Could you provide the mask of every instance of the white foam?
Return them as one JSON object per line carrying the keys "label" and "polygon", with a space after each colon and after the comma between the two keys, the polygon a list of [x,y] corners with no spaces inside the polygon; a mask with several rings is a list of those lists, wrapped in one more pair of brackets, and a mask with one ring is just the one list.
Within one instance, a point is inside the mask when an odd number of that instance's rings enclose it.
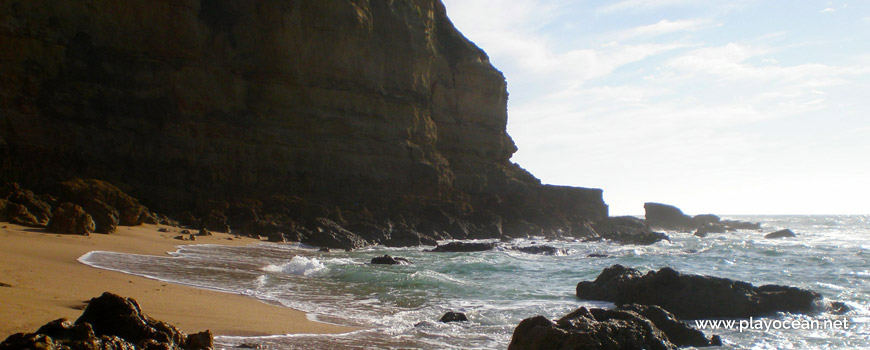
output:
{"label": "white foam", "polygon": [[308,258],[300,256],[294,256],[289,262],[282,264],[271,264],[262,268],[263,271],[308,276],[317,273],[326,269],[326,266],[321,262],[315,258]]}

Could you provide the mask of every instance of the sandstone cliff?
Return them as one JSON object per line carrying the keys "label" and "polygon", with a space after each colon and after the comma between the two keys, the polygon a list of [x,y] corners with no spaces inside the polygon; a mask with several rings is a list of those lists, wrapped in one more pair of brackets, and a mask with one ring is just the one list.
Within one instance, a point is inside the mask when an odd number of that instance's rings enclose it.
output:
{"label": "sandstone cliff", "polygon": [[509,160],[517,148],[505,131],[507,91],[503,75],[490,64],[487,55],[453,27],[440,0],[255,0],[142,0],[110,1],[11,0],[0,3],[0,178],[47,191],[53,183],[76,177],[107,179],[155,210],[221,226],[227,221],[236,229],[279,232],[316,243],[321,233],[342,236],[344,227],[361,232],[367,242],[389,241],[402,245],[408,237],[448,238],[519,236],[537,233],[572,236],[587,235],[586,221],[608,216],[600,190],[547,186]]}

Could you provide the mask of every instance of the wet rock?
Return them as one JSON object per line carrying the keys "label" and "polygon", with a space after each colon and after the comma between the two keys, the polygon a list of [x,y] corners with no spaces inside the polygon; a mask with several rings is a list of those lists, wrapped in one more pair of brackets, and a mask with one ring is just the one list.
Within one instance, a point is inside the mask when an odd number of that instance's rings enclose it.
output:
{"label": "wet rock", "polygon": [[822,299],[819,294],[809,290],[777,285],[765,285],[756,287],[748,283],[724,278],[698,275],[682,274],[670,268],[664,268],[644,274],[637,270],[619,265],[614,265],[603,270],[596,280],[579,282],[576,289],[576,295],[581,299],[610,301],[618,305],[634,303],[648,305],[658,305],[682,319],[733,318],[744,318],[768,315],[776,312],[811,313],[815,310],[815,304]]}
{"label": "wet rock", "polygon": [[141,313],[139,306],[134,300],[105,292],[101,297],[91,299],[80,318],[73,323],[65,319],[55,320],[41,327],[34,333],[20,333],[10,336],[0,344],[0,350],[115,350],[160,349],[196,350],[214,349],[212,332],[206,331],[188,336],[173,326],[153,319]]}
{"label": "wet rock", "polygon": [[89,233],[94,232],[95,224],[90,215],[85,212],[83,208],[72,203],[61,203],[54,211],[51,219],[45,229],[50,232],[66,234],[89,235]]}
{"label": "wet rock", "polygon": [[451,311],[446,313],[439,319],[439,322],[445,323],[454,322],[466,322],[468,321],[467,317],[464,313]]}
{"label": "wet rock", "polygon": [[694,235],[698,237],[705,237],[711,233],[726,233],[726,228],[723,224],[719,223],[705,223],[698,227]]}
{"label": "wet rock", "polygon": [[660,330],[649,320],[631,311],[596,309],[589,309],[582,307],[554,322],[543,316],[538,316],[525,319],[515,328],[508,350],[578,349],[635,349],[666,350],[677,349],[677,346],[670,342],[665,334]]}
{"label": "wet rock", "polygon": [[854,308],[843,302],[839,301],[833,301],[828,306],[828,310],[831,314],[840,315],[845,314],[854,310]]}
{"label": "wet rock", "polygon": [[784,229],[778,231],[772,232],[765,235],[765,238],[769,239],[784,238],[790,238],[798,236],[791,230],[789,229]]}
{"label": "wet rock", "polygon": [[610,256],[608,254],[600,253],[591,253],[587,255],[587,257],[594,258],[606,258]]}
{"label": "wet rock", "polygon": [[649,245],[664,240],[670,240],[665,234],[653,231],[641,220],[637,218],[629,216],[623,216],[621,217],[609,217],[598,220],[594,224],[595,231],[603,238],[623,244]]}
{"label": "wet rock", "polygon": [[493,250],[497,244],[493,243],[464,242],[463,242],[451,242],[446,244],[437,246],[430,252],[476,252]]}
{"label": "wet rock", "polygon": [[148,216],[148,210],[143,206],[134,198],[128,195],[113,185],[105,181],[94,179],[74,179],[59,183],[57,186],[58,190],[58,196],[60,200],[74,203],[81,205],[94,201],[100,201],[113,208],[118,211],[118,216],[119,224],[125,226],[134,226],[142,224]]}
{"label": "wet rock", "polygon": [[550,255],[567,255],[567,250],[562,248],[557,248],[552,246],[544,245],[531,245],[533,246],[513,247],[511,249],[518,251],[529,254]]}
{"label": "wet rock", "polygon": [[674,206],[665,204],[648,202],[644,204],[645,214],[645,223],[652,228],[667,230],[682,231],[690,231],[696,228],[697,224],[693,218],[685,214],[678,208]]}
{"label": "wet rock", "polygon": [[388,255],[384,255],[384,256],[372,258],[371,260],[371,264],[376,264],[397,265],[410,265],[412,264],[408,259],[400,257],[392,257]]}
{"label": "wet rock", "polygon": [[693,328],[688,324],[677,319],[674,315],[658,306],[652,305],[627,304],[618,306],[619,310],[634,312],[649,320],[666,335],[669,340],[678,347],[695,347],[718,346],[722,346],[721,339],[717,336],[708,339],[703,332]]}

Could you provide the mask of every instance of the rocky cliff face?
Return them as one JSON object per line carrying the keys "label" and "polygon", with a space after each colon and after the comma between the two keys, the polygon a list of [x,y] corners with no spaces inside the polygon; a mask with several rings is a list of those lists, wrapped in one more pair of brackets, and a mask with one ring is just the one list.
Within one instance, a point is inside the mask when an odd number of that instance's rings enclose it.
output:
{"label": "rocky cliff face", "polygon": [[39,189],[72,177],[101,178],[117,185],[153,209],[177,215],[189,210],[198,220],[223,219],[254,229],[288,232],[317,225],[311,218],[324,216],[342,225],[361,224],[371,230],[390,232],[403,228],[438,238],[489,233],[494,236],[532,231],[572,234],[583,221],[608,216],[600,190],[546,186],[509,160],[516,147],[505,131],[507,90],[503,75],[490,64],[485,53],[454,29],[440,0],[255,0],[144,0],[110,1],[16,0],[0,2],[0,177]]}

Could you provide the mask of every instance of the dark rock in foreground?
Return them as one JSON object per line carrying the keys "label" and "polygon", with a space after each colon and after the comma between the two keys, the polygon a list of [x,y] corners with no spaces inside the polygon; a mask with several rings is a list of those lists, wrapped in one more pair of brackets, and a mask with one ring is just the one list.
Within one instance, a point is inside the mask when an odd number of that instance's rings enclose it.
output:
{"label": "dark rock in foreground", "polygon": [[95,224],[91,216],[85,212],[83,208],[73,203],[61,203],[54,211],[50,220],[47,225],[46,230],[50,232],[65,234],[85,235],[86,236],[95,230]]}
{"label": "dark rock in foreground", "polygon": [[784,229],[778,231],[772,232],[765,235],[765,238],[769,239],[784,238],[790,238],[798,236],[791,230],[789,229]]}
{"label": "dark rock in foreground", "polygon": [[467,322],[468,320],[465,314],[463,313],[451,311],[446,313],[439,320],[439,322],[447,323],[452,322]]}
{"label": "dark rock in foreground", "polygon": [[654,325],[665,333],[670,341],[679,347],[686,347],[690,346],[694,347],[721,346],[722,344],[720,337],[716,335],[709,339],[705,336],[703,332],[693,328],[686,323],[678,320],[674,315],[658,306],[652,305],[629,304],[619,306],[619,310],[634,312],[653,322]]}
{"label": "dark rock in foreground", "polygon": [[669,240],[668,236],[662,233],[652,231],[643,221],[637,218],[629,216],[622,216],[620,217],[610,217],[601,219],[595,222],[594,227],[596,232],[603,238],[623,244],[650,245],[662,240]]}
{"label": "dark rock in foreground", "polygon": [[411,265],[412,263],[408,259],[400,257],[392,257],[388,255],[384,255],[384,256],[372,258],[370,263],[373,264],[397,265]]}
{"label": "dark rock in foreground", "polygon": [[476,252],[493,250],[497,244],[493,243],[480,243],[458,242],[451,242],[446,244],[437,246],[430,252]]}
{"label": "dark rock in foreground", "polygon": [[637,270],[619,265],[614,265],[603,270],[596,280],[579,282],[576,289],[577,296],[582,299],[610,301],[619,305],[631,303],[660,306],[682,319],[731,318],[744,318],[767,315],[777,312],[810,313],[814,311],[816,303],[822,298],[817,292],[787,286],[767,285],[756,287],[748,283],[724,278],[696,275],[682,274],[670,268],[664,268],[644,274]]}
{"label": "dark rock in foreground", "polygon": [[148,349],[173,349],[196,350],[213,349],[213,337],[210,331],[187,335],[171,325],[153,319],[141,313],[139,306],[134,299],[124,298],[107,292],[97,298],[93,298],[79,319],[72,323],[65,319],[58,319],[43,326],[34,333],[19,333],[10,336],[0,344],[0,350],[121,350]]}
{"label": "dark rock in foreground", "polygon": [[589,309],[582,307],[554,322],[543,316],[537,316],[523,320],[515,329],[508,350],[578,349],[641,349],[658,350],[677,349],[676,345],[669,341],[666,335],[649,320],[634,312],[628,311],[597,309]]}

